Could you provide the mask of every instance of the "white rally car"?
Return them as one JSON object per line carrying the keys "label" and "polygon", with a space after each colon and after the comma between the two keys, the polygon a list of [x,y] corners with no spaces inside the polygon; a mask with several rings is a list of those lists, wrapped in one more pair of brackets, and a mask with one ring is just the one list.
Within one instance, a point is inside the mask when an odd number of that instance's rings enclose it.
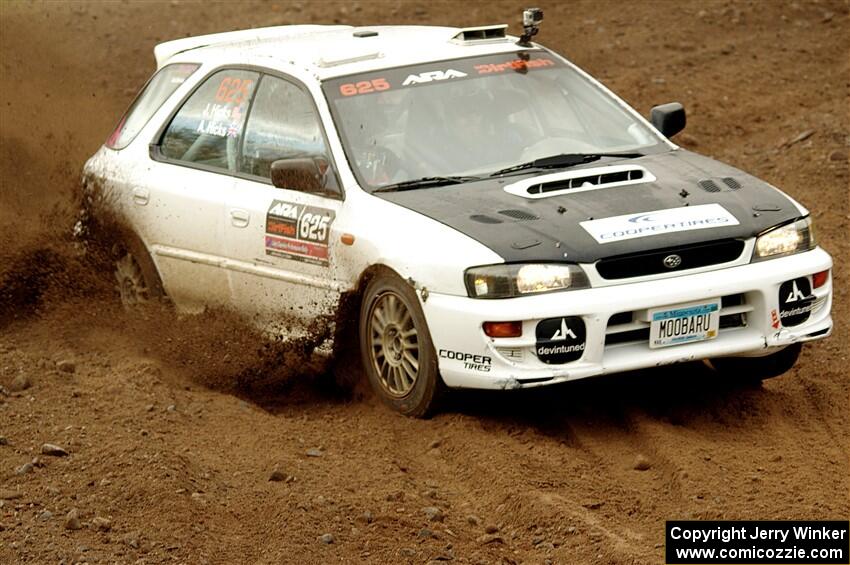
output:
{"label": "white rally car", "polygon": [[508,36],[505,25],[473,28],[417,27],[282,26],[175,40],[155,47],[157,69],[106,143],[84,166],[87,185],[104,189],[113,210],[131,230],[116,271],[126,304],[166,294],[181,311],[225,304],[269,328],[303,326],[335,317],[344,304],[355,304],[361,357],[371,385],[386,402],[405,415],[426,415],[445,386],[511,390],[678,362],[709,359],[714,368],[766,379],[792,367],[803,343],[831,334],[832,258],[816,244],[808,211],[784,193],[743,171],[682,149],[667,139],[685,127],[685,111],[676,102],[653,108],[649,122],[571,62],[531,41],[542,13],[525,12],[523,37]]}

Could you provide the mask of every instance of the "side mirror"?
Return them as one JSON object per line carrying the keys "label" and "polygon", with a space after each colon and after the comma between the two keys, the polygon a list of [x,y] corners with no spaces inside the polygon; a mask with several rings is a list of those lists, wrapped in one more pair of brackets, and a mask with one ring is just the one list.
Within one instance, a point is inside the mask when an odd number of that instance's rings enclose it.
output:
{"label": "side mirror", "polygon": [[656,106],[651,109],[651,124],[665,136],[669,138],[682,131],[686,125],[686,115],[682,104],[674,102]]}
{"label": "side mirror", "polygon": [[325,161],[312,158],[293,158],[274,161],[271,165],[270,174],[272,183],[274,187],[307,192],[330,193],[334,195],[339,195],[340,191],[336,181],[336,177],[330,169],[330,165]]}

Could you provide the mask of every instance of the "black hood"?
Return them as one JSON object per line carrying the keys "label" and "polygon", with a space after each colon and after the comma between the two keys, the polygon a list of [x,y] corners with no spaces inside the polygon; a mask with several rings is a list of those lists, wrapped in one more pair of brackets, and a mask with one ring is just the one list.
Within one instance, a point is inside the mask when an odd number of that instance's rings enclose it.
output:
{"label": "black hood", "polygon": [[[382,198],[427,216],[473,238],[491,249],[507,262],[562,261],[589,263],[604,258],[723,239],[746,239],[777,225],[800,217],[799,210],[790,199],[764,182],[731,166],[684,150],[678,150],[632,159],[602,160],[582,167],[586,168],[617,164],[639,165],[656,177],[656,181],[530,199],[505,192],[504,187],[529,176],[515,176],[441,187],[375,194]],[[738,220],[739,224],[647,236],[601,244],[581,226],[579,222],[668,209],[718,203]]]}

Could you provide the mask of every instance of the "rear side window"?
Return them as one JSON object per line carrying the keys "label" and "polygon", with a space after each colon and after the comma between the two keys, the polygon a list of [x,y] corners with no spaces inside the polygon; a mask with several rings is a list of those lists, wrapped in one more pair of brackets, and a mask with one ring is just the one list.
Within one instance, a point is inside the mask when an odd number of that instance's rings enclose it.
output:
{"label": "rear side window", "polygon": [[129,145],[154,114],[179,86],[198,68],[197,64],[181,64],[167,65],[159,70],[148,82],[128,109],[107,141],[106,146],[112,149],[122,149]]}
{"label": "rear side window", "polygon": [[241,70],[223,70],[213,74],[193,93],[176,114],[164,133],[161,144],[161,154],[168,159],[235,172],[239,145],[248,108],[259,76],[256,72]]}

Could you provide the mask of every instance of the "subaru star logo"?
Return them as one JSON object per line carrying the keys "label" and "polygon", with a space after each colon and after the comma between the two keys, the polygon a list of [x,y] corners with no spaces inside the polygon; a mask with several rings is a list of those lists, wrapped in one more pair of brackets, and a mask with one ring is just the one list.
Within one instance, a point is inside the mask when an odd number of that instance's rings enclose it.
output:
{"label": "subaru star logo", "polygon": [[674,269],[681,265],[682,259],[678,254],[672,254],[665,257],[663,261],[664,266],[670,269]]}

